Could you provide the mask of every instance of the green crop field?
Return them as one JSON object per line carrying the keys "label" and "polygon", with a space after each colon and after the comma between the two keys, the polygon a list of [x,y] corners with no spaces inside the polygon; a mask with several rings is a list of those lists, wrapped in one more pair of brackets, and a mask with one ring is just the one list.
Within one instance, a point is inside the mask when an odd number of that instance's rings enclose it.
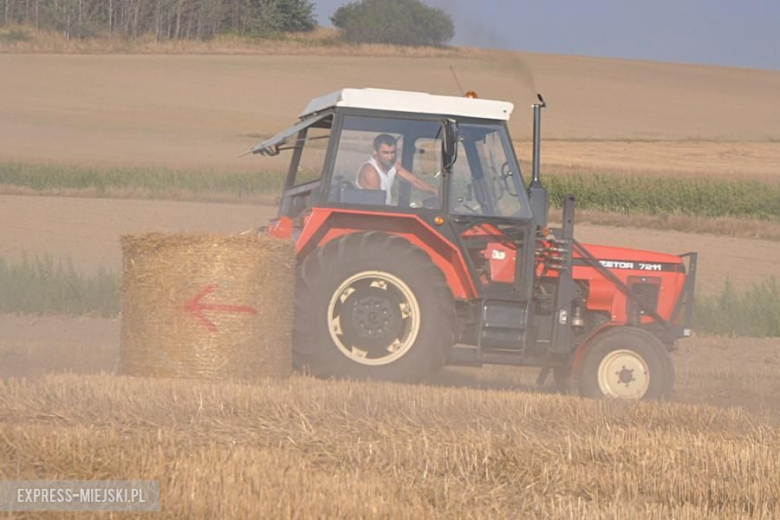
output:
{"label": "green crop field", "polygon": [[713,179],[703,176],[671,176],[652,175],[648,176],[581,174],[548,175],[546,181],[551,194],[551,200],[559,206],[566,193],[576,194],[578,208],[624,213],[655,214],[675,213],[711,217],[744,217],[765,220],[780,220],[780,183],[741,179],[737,180]]}
{"label": "green crop field", "polygon": [[[682,176],[664,175],[634,176],[626,174],[560,173],[546,175],[546,181],[553,204],[557,206],[567,193],[576,193],[578,208],[625,214],[676,214],[711,217],[733,217],[775,221],[780,220],[780,184],[755,180],[710,179],[704,176]],[[222,171],[213,169],[183,170],[160,167],[117,167],[103,168],[78,166],[39,165],[20,163],[0,163],[0,186],[7,191],[17,188],[24,188],[38,194],[67,194],[92,196],[164,199],[229,200],[238,201],[263,195],[279,195],[283,186],[284,174],[275,170],[251,173]]]}
{"label": "green crop field", "polygon": [[76,316],[89,314],[104,317],[115,317],[119,312],[119,280],[117,274],[106,270],[99,270],[94,276],[86,276],[77,271],[72,262],[54,261],[52,256],[34,257],[25,256],[20,262],[10,263],[0,257],[0,313],[20,313],[36,315],[45,315],[58,314]]}
{"label": "green crop field", "polygon": [[254,195],[280,193],[284,182],[284,175],[278,172],[252,173],[225,172],[216,169],[180,170],[163,167],[117,167],[103,168],[67,165],[39,165],[19,163],[0,163],[0,185],[7,191],[11,188],[26,188],[38,194],[47,195],[67,194],[102,197],[118,197],[180,200],[194,198],[200,200],[212,198],[238,200]]}

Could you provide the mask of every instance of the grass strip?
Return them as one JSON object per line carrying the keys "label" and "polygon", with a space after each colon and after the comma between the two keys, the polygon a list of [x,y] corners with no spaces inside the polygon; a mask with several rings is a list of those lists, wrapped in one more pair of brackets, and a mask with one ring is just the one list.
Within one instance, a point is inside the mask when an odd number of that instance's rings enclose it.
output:
{"label": "grass strip", "polygon": [[774,277],[773,277],[759,284],[754,284],[746,290],[740,291],[734,288],[733,284],[727,279],[723,289],[719,295],[698,298],[696,304],[694,330],[717,334],[728,334],[738,336],[767,337],[780,337],[780,286]]}
{"label": "grass strip", "polygon": [[[120,309],[119,298],[120,279],[116,273],[103,269],[89,277],[78,272],[70,261],[54,261],[50,255],[32,258],[25,255],[20,262],[10,263],[0,257],[0,312],[40,315],[63,314],[72,316],[93,315],[104,317],[117,317]],[[694,328],[695,332],[753,337],[780,337],[780,286],[775,278],[769,278],[762,283],[753,285],[742,291],[736,290],[728,279],[719,295],[697,297]]]}
{"label": "grass strip", "polygon": [[[623,214],[678,215],[709,217],[732,217],[771,221],[780,221],[780,184],[751,180],[731,180],[692,176],[558,173],[547,175],[545,179],[553,206],[560,207],[565,194],[574,193],[577,197],[578,208]],[[110,167],[106,168],[62,165],[41,165],[11,162],[0,164],[0,186],[25,188],[43,194],[56,194],[63,191],[77,194],[81,191],[92,196],[131,196],[135,198],[166,199],[176,200],[190,196],[205,196],[237,201],[259,195],[278,195],[282,191],[285,175],[279,172],[227,172],[210,169],[188,171],[161,167]]]}
{"label": "grass strip", "polygon": [[85,276],[76,270],[71,261],[54,260],[50,255],[32,258],[24,254],[20,262],[11,263],[0,257],[0,312],[39,315],[61,314],[73,316],[94,315],[101,317],[116,317],[119,312],[119,279],[116,273],[101,268],[94,276]]}
{"label": "grass strip", "polygon": [[713,179],[702,176],[575,174],[568,174],[547,175],[545,179],[553,205],[560,206],[565,195],[571,193],[576,195],[578,208],[630,214],[678,214],[711,217],[745,217],[764,220],[780,220],[780,183],[771,183],[754,180],[737,180]]}
{"label": "grass strip", "polygon": [[255,194],[281,193],[284,182],[284,175],[277,172],[224,172],[208,169],[188,171],[161,167],[110,167],[106,168],[64,165],[39,165],[20,163],[1,163],[0,168],[0,185],[23,187],[42,192],[55,192],[59,190],[82,190],[91,192],[97,196],[106,196],[114,192],[131,192],[157,199],[176,198],[183,193],[196,195],[229,194],[239,199]]}

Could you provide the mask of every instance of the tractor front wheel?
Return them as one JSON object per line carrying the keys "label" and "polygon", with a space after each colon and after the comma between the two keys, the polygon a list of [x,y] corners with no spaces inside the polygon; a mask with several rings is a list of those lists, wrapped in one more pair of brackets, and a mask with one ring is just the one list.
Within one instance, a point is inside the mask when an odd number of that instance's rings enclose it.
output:
{"label": "tractor front wheel", "polygon": [[440,368],[454,342],[455,318],[453,296],[442,273],[425,252],[400,237],[378,232],[350,234],[334,240],[311,253],[300,266],[296,296],[296,312],[294,336],[294,361],[296,367],[317,376],[372,378],[399,381],[420,381]]}
{"label": "tractor front wheel", "polygon": [[579,381],[581,394],[586,397],[599,398],[607,397],[625,399],[644,399],[649,400],[666,398],[671,392],[674,382],[674,372],[672,360],[665,346],[653,335],[643,330],[631,327],[620,327],[605,333],[594,340],[589,349],[582,364]]}

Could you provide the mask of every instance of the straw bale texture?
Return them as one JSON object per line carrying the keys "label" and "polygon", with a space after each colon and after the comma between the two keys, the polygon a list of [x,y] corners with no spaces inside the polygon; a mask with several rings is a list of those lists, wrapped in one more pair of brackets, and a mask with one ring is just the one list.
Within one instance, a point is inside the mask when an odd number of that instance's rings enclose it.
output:
{"label": "straw bale texture", "polygon": [[292,334],[295,268],[294,243],[267,236],[221,236],[202,234],[150,234],[122,235],[121,240],[124,259],[119,370],[123,374],[140,376],[212,379],[258,379],[264,377],[288,377],[292,369]]}

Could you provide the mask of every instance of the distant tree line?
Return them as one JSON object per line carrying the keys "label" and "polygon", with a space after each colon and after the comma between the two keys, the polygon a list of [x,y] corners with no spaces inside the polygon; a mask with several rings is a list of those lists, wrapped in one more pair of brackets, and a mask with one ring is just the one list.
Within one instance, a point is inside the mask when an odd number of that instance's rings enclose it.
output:
{"label": "distant tree line", "polygon": [[417,46],[428,45],[442,45],[454,38],[454,24],[450,15],[440,9],[431,7],[418,0],[364,0],[346,4],[337,9],[330,19],[336,27],[342,30],[342,36],[345,40],[357,43],[380,43]]}
{"label": "distant tree line", "polygon": [[313,3],[308,0],[0,0],[0,25],[26,25],[41,30],[52,30],[60,32],[67,38],[87,38],[105,34],[133,38],[145,35],[153,35],[156,40],[209,39],[224,33],[265,36],[283,32],[310,31],[317,27]]}

